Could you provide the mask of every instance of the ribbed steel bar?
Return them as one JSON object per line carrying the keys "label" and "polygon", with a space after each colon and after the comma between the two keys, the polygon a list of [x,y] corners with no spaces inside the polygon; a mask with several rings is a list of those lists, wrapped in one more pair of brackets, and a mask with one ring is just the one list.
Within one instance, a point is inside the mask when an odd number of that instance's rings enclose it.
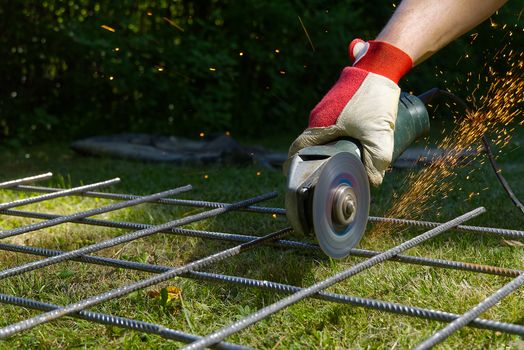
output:
{"label": "ribbed steel bar", "polygon": [[[463,231],[497,235],[512,239],[524,239],[524,231],[520,230],[476,226],[462,225],[458,225],[455,229]],[[161,199],[156,202],[161,204],[180,205],[184,206],[201,207],[216,208],[225,206],[229,203],[193,200],[175,199]],[[406,225],[430,228],[437,227],[441,223],[433,222],[393,218],[389,218],[370,216],[369,219],[370,222],[385,222],[400,225]],[[80,195],[85,196],[112,199],[131,199],[137,196],[132,195],[97,192],[85,192]],[[283,208],[254,206],[250,206],[239,210],[263,213],[267,213],[285,215],[287,211]],[[44,192],[53,192],[59,190],[55,188],[32,186],[26,186],[22,185],[15,188],[16,189],[25,191]]]}
{"label": "ribbed steel bar", "polygon": [[[511,239],[524,239],[524,231],[520,230],[475,226],[463,225],[459,225],[453,229],[469,232],[473,232],[498,235]],[[180,205],[184,206],[201,207],[216,208],[225,206],[229,203],[193,200],[175,199],[161,199],[156,202],[161,204]],[[369,219],[370,222],[385,222],[400,225],[406,225],[430,228],[437,227],[441,223],[433,222],[393,218],[389,218],[370,216]],[[81,194],[84,196],[112,199],[131,199],[135,197],[134,195],[121,194],[97,192],[86,192]],[[250,206],[239,210],[263,213],[267,213],[285,215],[286,211],[284,208],[272,207]],[[16,189],[25,191],[44,192],[53,192],[59,190],[55,188],[32,186],[26,186],[22,185],[15,188]]]}
{"label": "ribbed steel bar", "polygon": [[81,193],[86,191],[109,186],[116,184],[120,182],[120,178],[116,178],[104,181],[87,185],[62,190],[33,197],[21,199],[9,202],[4,203],[0,203],[0,210],[12,208],[25,205],[44,201],[55,198],[69,196],[69,195]]}
{"label": "ribbed steel bar", "polygon": [[524,285],[524,275],[521,275],[508,283],[484,300],[439,331],[435,333],[430,337],[415,347],[414,349],[418,350],[429,349],[443,341],[455,332],[465,326],[485,311],[493,306],[518,288]]}
{"label": "ribbed steel bar", "polygon": [[261,309],[237,321],[230,325],[210,334],[202,339],[187,346],[186,349],[202,349],[223,340],[224,338],[241,330],[256,322],[277,312],[305,298],[313,295],[336,283],[348,278],[358,273],[387,260],[402,252],[438,235],[447,230],[467,220],[479,215],[486,210],[481,207],[460,216],[403,243],[371,258],[355,265],[350,268],[300,291],[297,292],[275,303]]}
{"label": "ribbed steel bar", "polygon": [[[460,315],[443,311],[427,309],[373,299],[338,294],[326,292],[319,292],[311,297],[327,301],[353,305],[382,311],[444,322],[451,322],[461,316]],[[266,289],[289,294],[299,292],[305,288],[268,281],[264,281],[235,276],[230,276],[211,273],[194,271],[183,276],[186,277],[236,284]],[[516,324],[507,323],[484,319],[477,318],[468,325],[477,328],[486,329],[520,335],[524,335],[524,326]]]}
{"label": "ribbed steel bar", "polygon": [[[246,242],[257,238],[257,236],[244,235],[221,232],[184,229],[177,227],[160,231],[164,233],[171,233],[179,235],[228,241],[239,242]],[[154,225],[140,223],[120,221],[113,221],[100,219],[80,218],[70,222],[90,225],[116,228],[137,230],[151,227]],[[60,215],[16,210],[0,210],[0,214],[22,217],[47,220],[58,218]],[[277,240],[274,244],[285,247],[302,248],[307,249],[320,250],[318,245],[311,243],[286,240]]]}
{"label": "ribbed steel bar", "polygon": [[[219,208],[229,205],[229,203],[215,202],[197,200],[175,199],[160,199],[156,201],[161,204],[176,205],[195,207]],[[80,194],[83,196],[119,200],[126,200],[139,197],[135,195],[114,193],[96,192],[91,191]],[[285,209],[281,208],[277,208],[257,206],[249,206],[244,208],[240,208],[237,210],[264,213],[285,215]],[[56,188],[33,186],[27,186],[22,185],[13,189],[25,191],[50,193],[60,190]]]}
{"label": "ribbed steel bar", "polygon": [[54,219],[41,222],[20,227],[9,230],[0,231],[0,239],[46,228],[58,225],[66,222],[70,222],[78,219],[105,213],[151,201],[159,198],[177,194],[191,189],[191,185],[187,185],[178,188],[146,196],[141,197],[131,200],[117,203],[68,215],[60,216]]}
{"label": "ribbed steel bar", "polygon": [[[512,277],[518,276],[522,271],[494,266],[440,259],[402,255],[396,255],[391,261],[427,266],[440,267],[475,272],[497,275]],[[179,227],[160,231],[163,233],[173,233],[178,235],[219,240],[239,242],[246,242],[257,238],[256,236],[221,232],[184,229]],[[71,222],[99,226],[137,230],[152,227],[153,225],[139,223],[83,218]],[[269,243],[275,246],[305,250],[311,250],[320,252],[320,248],[317,244],[290,240],[279,240]],[[0,211],[0,214],[49,220],[57,217],[59,215],[11,210]],[[359,257],[371,257],[381,253],[376,251],[361,249],[352,249],[349,254]]]}
{"label": "ribbed steel bar", "polygon": [[[253,248],[270,240],[278,239],[292,230],[288,228],[280,230],[246,243],[241,244],[182,266],[174,268],[168,271],[125,286],[120,287],[61,308],[50,311],[5,327],[0,329],[0,339],[8,337],[14,334],[34,327],[40,324],[80,311],[108,300],[120,297],[133,292],[167,280],[177,276],[211,264],[239,254],[249,249]],[[247,201],[237,202],[236,206],[241,204],[248,205],[255,203],[251,200],[245,200]],[[207,212],[226,209],[224,208],[218,208]]]}
{"label": "ribbed steel bar", "polygon": [[[463,225],[459,225],[454,229],[469,232],[498,235],[506,238],[513,239],[524,239],[524,231],[520,230],[517,230],[498,228],[475,226]],[[436,227],[442,223],[425,221],[393,218],[376,217],[370,216],[368,221],[375,222],[384,222],[393,224],[402,225],[416,226],[426,228],[431,228]]]}
{"label": "ribbed steel bar", "polygon": [[0,189],[3,188],[8,188],[20,185],[26,183],[48,179],[52,177],[54,175],[50,172],[46,173],[33,176],[8,181],[0,183]]}
{"label": "ribbed steel bar", "polygon": [[278,193],[272,192],[245,200],[232,204],[227,207],[214,209],[171,221],[166,223],[154,226],[126,234],[104,241],[83,247],[60,255],[47,258],[0,271],[0,279],[1,279],[54,264],[83,255],[88,254],[124,243],[148,236],[174,227],[183,225],[215,216],[243,205],[248,205],[260,201],[275,197]]}
{"label": "ribbed steel bar", "polygon": [[[446,322],[450,322],[459,317],[460,315],[437,310],[432,310],[373,299],[324,292],[320,292],[311,297],[323,300],[368,308],[415,317]],[[288,294],[297,292],[304,288],[270,281],[264,281],[235,276],[195,271],[191,271],[180,276],[196,279],[233,284],[256,288],[262,288]],[[71,260],[82,262],[118,268],[130,269],[147,272],[158,273],[169,271],[172,267],[161,265],[156,265],[89,255],[77,257]],[[478,318],[469,325],[473,327],[515,334],[524,335],[524,326]],[[44,256],[61,255],[62,251],[49,249],[8,244],[0,244],[0,250],[4,250]],[[508,271],[502,276],[517,276],[524,271],[508,269],[502,269]],[[117,320],[114,325],[119,325]],[[108,317],[108,322],[112,322]]]}
{"label": "ribbed steel bar", "polygon": [[[81,319],[101,324],[116,326],[128,329],[157,335],[167,339],[188,343],[200,339],[201,337],[165,327],[160,325],[137,320],[90,311],[81,311],[71,316]],[[37,310],[46,311],[54,310],[61,307],[54,304],[42,302],[26,298],[3,294],[0,294],[0,303],[8,304]],[[252,348],[247,347],[230,343],[223,342],[216,344],[215,348],[223,350],[252,350]]]}

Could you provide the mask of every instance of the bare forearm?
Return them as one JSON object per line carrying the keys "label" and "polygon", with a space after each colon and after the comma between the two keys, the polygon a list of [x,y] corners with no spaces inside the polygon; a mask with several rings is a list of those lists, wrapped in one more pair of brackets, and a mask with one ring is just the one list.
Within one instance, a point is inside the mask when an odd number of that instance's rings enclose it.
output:
{"label": "bare forearm", "polygon": [[385,41],[399,48],[408,54],[413,60],[415,66],[449,43],[486,19],[506,2],[505,0],[403,0],[386,26],[378,36],[377,40]]}

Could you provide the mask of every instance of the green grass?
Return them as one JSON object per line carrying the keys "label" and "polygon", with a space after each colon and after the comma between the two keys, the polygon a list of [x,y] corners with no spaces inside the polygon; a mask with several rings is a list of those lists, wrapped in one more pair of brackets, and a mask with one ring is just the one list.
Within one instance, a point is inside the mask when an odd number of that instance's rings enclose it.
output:
{"label": "green grass", "polygon": [[[44,145],[32,148],[0,150],[0,159],[3,165],[0,181],[53,170],[55,176],[42,184],[64,188],[121,176],[122,183],[108,190],[125,193],[147,194],[191,183],[195,189],[179,198],[232,201],[275,190],[284,193],[285,179],[281,173],[254,166],[242,167],[196,166],[182,167],[166,164],[149,164],[78,156],[62,145]],[[275,348],[284,349],[407,348],[413,346],[444,326],[442,323],[316,300],[305,300],[227,339],[231,342],[267,349]],[[147,290],[157,290],[166,286],[176,286],[182,290],[182,298],[164,306],[158,297],[152,297],[144,290],[98,306],[92,310],[156,323],[195,334],[206,334],[283,297],[261,290],[181,278],[177,278]],[[464,312],[508,282],[509,278],[386,262],[332,287],[329,291],[460,313]],[[149,274],[73,262],[66,262],[4,280],[0,286],[0,292],[64,305],[143,278]],[[268,247],[261,247],[210,267],[206,270],[304,286],[308,286],[351,266],[362,259],[351,257],[336,262],[320,254]],[[486,163],[477,162],[459,172],[455,182],[456,191],[447,199],[435,198],[434,208],[418,219],[445,221],[481,205],[489,211],[470,224],[522,229],[524,218],[509,202]],[[0,348],[170,348],[179,344],[156,336],[65,318],[17,335],[0,344]],[[452,231],[410,250],[407,254],[495,265],[524,270],[524,249],[521,243],[469,233]],[[222,242],[157,234],[150,237],[102,251],[100,255],[150,263],[176,266],[235,245]],[[72,224],[63,225],[10,239],[17,243],[56,249],[70,250],[125,233],[121,230]],[[222,216],[190,225],[191,228],[261,235],[286,226],[285,218],[274,219],[269,214],[229,213]],[[524,340],[518,337],[468,327],[449,338],[442,348],[523,348]],[[196,213],[200,209],[146,204],[100,216],[105,219],[157,223]],[[520,185],[524,170],[521,145],[524,141],[524,134],[520,130],[499,160],[507,178],[520,198],[524,198],[524,189]],[[69,197],[18,208],[53,213],[70,213],[108,204],[112,201],[89,198]],[[521,288],[482,316],[496,320],[524,324],[524,292]],[[382,215],[394,201],[394,195],[401,191],[406,172],[389,173],[383,186],[373,191],[372,215]],[[360,247],[383,251],[420,233],[418,229],[399,228],[394,233],[364,237]],[[0,323],[4,325],[35,315],[40,312],[2,305]],[[0,265],[2,269],[34,260],[33,256],[0,252]],[[0,216],[0,226],[2,230],[38,221]],[[26,195],[4,189],[0,194],[0,203]],[[283,207],[283,195],[264,204]],[[470,192],[480,193],[468,200]],[[259,143],[272,144],[270,138]]]}

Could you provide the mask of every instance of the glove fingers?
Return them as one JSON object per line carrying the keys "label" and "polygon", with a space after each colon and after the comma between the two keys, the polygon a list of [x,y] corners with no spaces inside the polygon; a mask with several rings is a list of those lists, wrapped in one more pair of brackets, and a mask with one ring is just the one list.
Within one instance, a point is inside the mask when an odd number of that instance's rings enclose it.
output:
{"label": "glove fingers", "polygon": [[[393,148],[387,145],[393,142],[392,132],[384,132],[382,136],[378,139],[382,141],[380,144],[374,143],[371,141],[363,140],[363,155],[362,157],[365,169],[371,184],[376,187],[381,184],[386,170],[390,164],[392,155],[389,150]],[[284,174],[287,175],[289,165],[291,159],[300,149],[311,146],[324,144],[346,135],[346,131],[335,125],[334,126],[323,128],[311,128],[307,129],[294,141],[290,147],[287,160],[284,164],[283,169]]]}
{"label": "glove fingers", "polygon": [[368,176],[370,184],[375,187],[378,187],[382,182],[384,177],[385,171],[391,162],[383,160],[385,159],[380,159],[375,156],[372,156],[372,153],[369,152],[365,146],[363,152],[363,157],[364,167]]}
{"label": "glove fingers", "polygon": [[381,130],[376,130],[369,138],[365,134],[361,139],[363,150],[363,157],[364,165],[368,174],[370,182],[373,186],[378,186],[381,184],[385,171],[391,165],[394,141],[393,129],[388,127],[389,125],[387,121],[383,121],[385,124]]}
{"label": "glove fingers", "polygon": [[325,144],[338,138],[345,135],[345,131],[336,125],[333,125],[328,127],[323,127],[309,128],[304,131],[292,144],[289,149],[288,156],[290,158],[301,149],[306,147]]}
{"label": "glove fingers", "polygon": [[283,173],[287,176],[288,171],[291,159],[297,152],[306,147],[325,144],[338,138],[344,136],[344,130],[341,130],[338,126],[334,125],[333,126],[327,127],[309,128],[304,131],[291,145],[288,152],[288,159],[284,162],[283,167]]}

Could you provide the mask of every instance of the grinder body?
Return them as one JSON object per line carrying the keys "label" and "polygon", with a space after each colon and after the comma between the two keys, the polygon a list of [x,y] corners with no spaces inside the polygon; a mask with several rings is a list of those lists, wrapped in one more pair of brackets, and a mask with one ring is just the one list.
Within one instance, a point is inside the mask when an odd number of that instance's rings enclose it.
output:
{"label": "grinder body", "polygon": [[[359,242],[365,230],[369,213],[370,196],[369,189],[369,182],[362,163],[362,147],[357,140],[349,138],[334,141],[328,144],[308,147],[301,150],[290,160],[286,192],[286,211],[288,219],[296,232],[304,234],[314,232],[321,247],[326,254],[335,258],[340,258],[348,255],[350,250]],[[423,102],[415,96],[402,93],[399,103],[394,135],[393,162],[412,142],[429,132],[429,117]]]}

